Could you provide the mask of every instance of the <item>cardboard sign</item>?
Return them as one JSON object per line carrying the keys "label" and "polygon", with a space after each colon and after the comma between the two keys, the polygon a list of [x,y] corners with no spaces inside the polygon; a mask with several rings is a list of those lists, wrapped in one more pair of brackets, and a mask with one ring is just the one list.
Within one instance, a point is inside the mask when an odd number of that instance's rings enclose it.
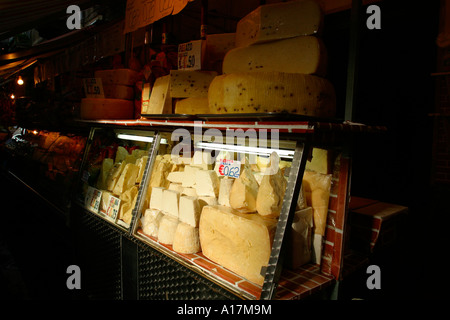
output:
{"label": "cardboard sign", "polygon": [[100,203],[101,203],[102,191],[92,187],[88,187],[88,188],[85,199],[85,208],[95,213],[99,213]]}
{"label": "cardboard sign", "polygon": [[204,52],[201,47],[205,45],[205,41],[200,40],[197,40],[186,43],[178,45],[178,70],[201,70],[202,66],[202,59],[203,57],[202,52]]}
{"label": "cardboard sign", "polygon": [[125,18],[125,24],[124,33],[127,33],[135,31],[140,28],[144,27],[169,15],[174,15],[178,13],[190,2],[195,0],[127,0]]}
{"label": "cardboard sign", "polygon": [[84,78],[83,81],[86,98],[104,98],[104,94],[103,89],[101,78]]}

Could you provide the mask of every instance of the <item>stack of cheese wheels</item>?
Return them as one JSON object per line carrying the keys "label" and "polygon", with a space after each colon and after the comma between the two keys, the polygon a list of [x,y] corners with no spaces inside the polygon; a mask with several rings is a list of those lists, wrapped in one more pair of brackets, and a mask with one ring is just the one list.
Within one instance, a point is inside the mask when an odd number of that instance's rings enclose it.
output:
{"label": "stack of cheese wheels", "polygon": [[240,20],[237,25],[235,43],[236,47],[228,51],[223,62],[223,74],[213,80],[209,89],[208,100],[211,113],[252,113],[285,112],[318,117],[334,117],[336,110],[336,101],[334,87],[326,78],[327,60],[326,48],[319,36],[323,20],[323,15],[319,4],[312,0],[302,0],[262,5]]}
{"label": "stack of cheese wheels", "polygon": [[129,69],[113,69],[111,70],[100,70],[95,72],[95,77],[101,79],[104,93],[104,98],[84,98],[81,102],[81,118],[90,120],[109,119],[130,119],[134,118],[134,85],[137,79],[138,74],[136,71]]}

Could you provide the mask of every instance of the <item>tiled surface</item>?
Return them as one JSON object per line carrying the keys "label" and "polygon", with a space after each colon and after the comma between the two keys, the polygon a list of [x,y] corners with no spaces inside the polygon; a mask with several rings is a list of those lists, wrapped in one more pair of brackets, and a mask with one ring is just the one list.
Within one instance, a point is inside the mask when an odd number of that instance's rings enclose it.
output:
{"label": "tiled surface", "polygon": [[[159,243],[156,239],[145,234],[139,228],[138,235],[142,240],[149,244],[162,250],[169,255],[175,255],[189,264],[214,277],[230,288],[234,291],[248,299],[259,299],[262,287],[249,281],[206,258],[201,252],[194,254],[180,254],[173,251],[172,246]],[[321,274],[319,265],[309,264],[294,270],[283,270],[278,286],[275,299],[280,300],[302,299],[315,293],[333,283],[334,277]]]}

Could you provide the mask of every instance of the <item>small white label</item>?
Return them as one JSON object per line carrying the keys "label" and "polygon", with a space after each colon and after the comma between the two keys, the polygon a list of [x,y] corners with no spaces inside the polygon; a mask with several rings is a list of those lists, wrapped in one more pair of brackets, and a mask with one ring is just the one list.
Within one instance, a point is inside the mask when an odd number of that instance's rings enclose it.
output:
{"label": "small white label", "polygon": [[202,40],[197,40],[186,43],[178,45],[178,70],[201,70],[202,52]]}
{"label": "small white label", "polygon": [[96,213],[99,213],[100,203],[101,203],[102,191],[92,187],[88,187],[88,188],[85,199],[85,206],[87,209]]}
{"label": "small white label", "polygon": [[233,178],[239,178],[240,174],[241,167],[241,163],[240,161],[225,159],[221,159],[221,160],[216,162],[216,166],[217,170],[216,171],[219,176],[225,176]]}
{"label": "small white label", "polygon": [[120,208],[120,204],[121,200],[119,198],[112,196],[110,196],[107,209],[106,210],[105,215],[115,221],[117,217]]}
{"label": "small white label", "polygon": [[83,81],[86,98],[104,98],[104,93],[101,78],[84,78]]}

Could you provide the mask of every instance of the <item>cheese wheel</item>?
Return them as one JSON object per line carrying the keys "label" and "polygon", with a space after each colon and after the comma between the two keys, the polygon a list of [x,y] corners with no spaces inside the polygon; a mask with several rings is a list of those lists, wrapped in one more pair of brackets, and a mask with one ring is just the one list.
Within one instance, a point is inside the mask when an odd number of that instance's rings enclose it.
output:
{"label": "cheese wheel", "polygon": [[188,224],[180,222],[177,226],[173,240],[173,250],[178,253],[191,254],[199,252],[200,250],[199,229]]}
{"label": "cheese wheel", "polygon": [[120,99],[112,99],[90,98],[84,98],[81,100],[80,113],[80,118],[86,120],[114,119],[134,119],[134,105],[133,101],[126,100]]}
{"label": "cheese wheel", "polygon": [[207,97],[208,95],[208,89],[211,82],[216,75],[217,77],[217,72],[213,71],[201,71],[197,70],[193,71],[187,70],[170,70],[170,94],[172,98]]}
{"label": "cheese wheel", "polygon": [[172,245],[177,227],[179,222],[178,219],[171,216],[164,215],[161,219],[158,230],[158,241],[163,244],[165,244]]}
{"label": "cheese wheel", "polygon": [[226,55],[223,62],[223,74],[261,71],[270,72],[274,71],[318,75],[325,76],[327,65],[327,59],[325,47],[322,40],[313,36],[303,36],[244,47],[240,47],[230,50]]}
{"label": "cheese wheel", "polygon": [[283,112],[319,117],[334,117],[336,112],[336,100],[334,88],[328,80],[312,75],[276,72],[248,72],[246,73],[236,73],[217,76],[212,82],[209,90],[208,99],[211,113],[219,114],[236,113],[250,113]]}
{"label": "cheese wheel", "polygon": [[133,70],[129,69],[113,69],[109,70],[99,70],[95,71],[95,78],[102,78],[102,86],[115,85],[120,85],[133,86],[136,82],[138,78],[139,73]]}
{"label": "cheese wheel", "polygon": [[158,235],[159,228],[160,222],[163,216],[164,216],[160,210],[154,209],[146,209],[144,216],[141,220],[142,220],[142,231],[146,234],[148,235],[156,238]]}
{"label": "cheese wheel", "polygon": [[276,226],[276,219],[266,219],[257,214],[244,214],[230,208],[223,206],[205,206],[202,211],[200,218],[199,230],[200,240],[203,255],[211,260],[257,284],[262,285],[264,278],[260,273],[262,267],[267,265],[270,257],[273,238]]}
{"label": "cheese wheel", "polygon": [[236,47],[248,46],[253,44],[299,36],[311,35],[320,33],[323,25],[323,14],[320,6],[316,1],[310,0],[305,0],[301,1],[292,1],[262,5],[257,8],[248,14],[239,21],[236,28]]}
{"label": "cheese wheel", "polygon": [[134,98],[134,88],[130,86],[122,85],[104,85],[103,88],[104,96],[105,98],[118,99],[133,100]]}
{"label": "cheese wheel", "polygon": [[175,102],[175,113],[178,114],[206,114],[210,113],[209,110],[209,106],[207,97],[203,97],[201,98],[188,98],[180,99]]}

